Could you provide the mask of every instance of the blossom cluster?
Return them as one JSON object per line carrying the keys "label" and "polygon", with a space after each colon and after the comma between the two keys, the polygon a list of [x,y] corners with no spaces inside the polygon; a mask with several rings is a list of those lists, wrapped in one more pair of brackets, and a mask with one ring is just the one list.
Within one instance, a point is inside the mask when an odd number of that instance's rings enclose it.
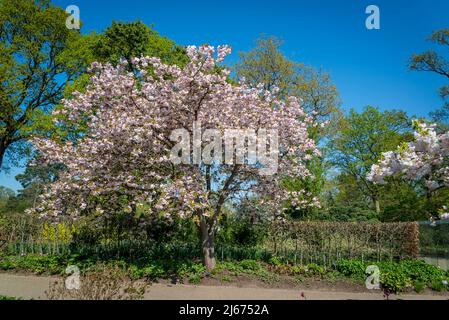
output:
{"label": "blossom cluster", "polygon": [[448,161],[449,153],[449,132],[438,134],[435,130],[435,126],[419,122],[415,122],[416,130],[414,134],[414,140],[408,143],[401,145],[397,151],[384,152],[379,163],[373,165],[367,179],[376,183],[382,184],[386,183],[385,178],[395,176],[399,176],[408,181],[422,181],[427,190],[430,192],[440,188],[449,186],[449,165]]}

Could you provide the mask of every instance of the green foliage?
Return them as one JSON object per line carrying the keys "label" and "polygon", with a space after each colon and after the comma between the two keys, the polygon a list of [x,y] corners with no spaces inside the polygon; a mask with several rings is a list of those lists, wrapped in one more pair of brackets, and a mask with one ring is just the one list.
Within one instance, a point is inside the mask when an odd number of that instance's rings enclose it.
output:
{"label": "green foliage", "polygon": [[442,281],[434,280],[433,280],[430,286],[430,287],[432,290],[440,292],[445,290],[446,288],[447,290],[447,285],[445,285]]}
{"label": "green foliage", "polygon": [[0,301],[3,300],[21,300],[21,298],[19,298],[11,296],[0,295]]}
{"label": "green foliage", "polygon": [[[392,198],[393,193],[382,186],[376,185],[367,180],[367,173],[371,170],[371,166],[379,160],[383,152],[392,150],[405,141],[409,141],[411,137],[411,123],[406,113],[402,111],[390,110],[381,112],[378,108],[368,106],[360,113],[352,109],[347,116],[340,118],[337,127],[335,136],[327,144],[330,163],[337,169],[339,173],[334,182],[337,190],[333,195],[334,201],[348,205],[355,203],[362,203],[371,202],[370,208],[379,213],[384,206],[401,199],[403,195]],[[384,196],[390,197],[389,202]],[[401,183],[398,181],[395,187]]]}
{"label": "green foliage", "polygon": [[48,135],[57,130],[48,114],[54,104],[58,103],[65,89],[65,85],[84,72],[89,59],[84,46],[80,46],[80,42],[83,37],[78,30],[69,30],[65,25],[67,14],[62,8],[58,8],[45,1],[21,0],[1,0],[0,5],[0,151],[0,169],[6,151],[9,150],[9,160],[17,163],[30,153],[29,145],[23,141],[33,134]]}
{"label": "green foliage", "polygon": [[365,276],[366,264],[359,260],[340,260],[336,265],[336,270],[343,274],[344,276],[351,277],[358,279],[363,279]]}
{"label": "green foliage", "polygon": [[414,288],[417,293],[421,293],[425,288],[426,287],[425,283],[417,281],[417,282],[414,283]]}
{"label": "green foliage", "polygon": [[424,223],[420,225],[420,250],[421,254],[431,256],[438,256],[449,257],[449,224],[443,221],[435,224],[436,225],[431,225],[428,223]]}
{"label": "green foliage", "polygon": [[338,202],[333,199],[327,199],[326,208],[325,210],[321,210],[313,217],[317,220],[331,221],[354,222],[379,222],[379,216],[376,211],[370,208],[364,203],[359,202],[355,201],[351,203]]}
{"label": "green foliage", "polygon": [[49,274],[63,274],[64,270],[67,265],[63,263],[63,258],[58,256],[50,256],[28,255],[23,256],[10,256],[0,257],[0,270],[23,270],[32,272],[38,274],[46,273]]}
{"label": "green foliage", "polygon": [[4,204],[8,199],[15,196],[15,192],[11,189],[3,186],[0,186],[0,205]]}
{"label": "green foliage", "polygon": [[311,263],[307,265],[307,269],[306,269],[309,274],[316,275],[320,275],[325,273],[325,268],[321,266],[316,264],[317,263]]}
{"label": "green foliage", "polygon": [[261,268],[260,264],[257,261],[253,260],[245,259],[247,260],[240,261],[240,266],[244,269],[242,270],[257,271],[261,269]]}
{"label": "green foliage", "polygon": [[421,291],[426,287],[436,290],[444,289],[443,280],[447,280],[447,276],[446,272],[439,268],[419,260],[407,260],[399,262],[363,262],[359,260],[342,260],[337,263],[336,270],[345,276],[354,278],[363,281],[366,277],[365,270],[370,265],[375,265],[379,267],[380,273],[380,283],[383,288],[393,292],[400,292],[405,290],[410,287],[414,286],[416,291]]}
{"label": "green foliage", "polygon": [[[399,262],[372,262],[357,260],[341,260],[330,269],[314,263],[303,265],[290,265],[282,263],[273,256],[269,264],[251,259],[247,259],[240,261],[227,261],[218,263],[212,274],[223,281],[231,281],[232,276],[247,275],[268,282],[276,281],[281,274],[297,277],[314,277],[336,279],[340,276],[352,278],[363,283],[367,276],[365,272],[368,265],[378,265],[380,272],[380,283],[383,288],[396,293],[414,287],[416,291],[420,292],[427,287],[433,290],[440,291],[448,289],[447,284],[449,273],[419,260],[407,260]],[[39,274],[56,274],[63,275],[68,265],[76,265],[83,271],[96,270],[97,266],[109,265],[124,271],[133,279],[147,279],[153,281],[163,278],[186,280],[195,284],[199,284],[206,270],[202,263],[189,260],[152,260],[145,257],[132,261],[113,259],[102,261],[79,255],[72,255],[46,256],[29,254],[22,256],[10,256],[0,255],[0,270],[20,270],[32,272]]]}
{"label": "green foliage", "polygon": [[219,262],[213,272],[214,275],[229,273],[233,276],[238,276],[243,274],[254,277],[263,281],[268,282],[273,282],[279,277],[265,266],[267,265],[258,261],[248,259],[239,262],[233,261]]}
{"label": "green foliage", "polygon": [[284,97],[291,95],[299,97],[303,100],[302,104],[307,113],[311,114],[315,111],[315,117],[317,122],[321,123],[338,115],[340,102],[339,95],[335,86],[332,82],[329,75],[321,70],[316,70],[309,66],[288,59],[282,52],[280,48],[283,42],[279,39],[273,36],[262,36],[257,40],[254,48],[248,52],[241,52],[239,62],[235,65],[235,69],[237,77],[246,79],[250,84],[254,85],[263,84],[266,89],[279,88],[279,96]]}
{"label": "green foliage", "polygon": [[216,235],[217,242],[224,245],[237,246],[255,246],[261,244],[267,236],[266,225],[262,222],[255,222],[260,219],[254,217],[254,214],[242,205],[240,205],[237,214],[230,213],[226,215],[220,220],[219,229]]}
{"label": "green foliage", "polygon": [[397,293],[403,291],[408,287],[412,286],[410,279],[405,274],[398,272],[381,272],[380,279],[381,286],[385,289],[389,290],[391,292]]}
{"label": "green foliage", "polygon": [[130,64],[131,58],[144,56],[159,57],[164,63],[182,65],[186,64],[188,59],[183,47],[175,44],[175,42],[165,37],[160,36],[157,31],[150,28],[140,21],[128,23],[113,21],[111,26],[106,29],[98,38],[93,50],[93,54],[99,61],[106,62],[118,63],[120,59],[126,59]]}
{"label": "green foliage", "polygon": [[279,266],[283,264],[282,263],[276,256],[274,256],[269,259],[269,263],[275,266]]}
{"label": "green foliage", "polygon": [[193,284],[199,284],[201,281],[201,276],[198,274],[194,274],[189,277],[189,282]]}

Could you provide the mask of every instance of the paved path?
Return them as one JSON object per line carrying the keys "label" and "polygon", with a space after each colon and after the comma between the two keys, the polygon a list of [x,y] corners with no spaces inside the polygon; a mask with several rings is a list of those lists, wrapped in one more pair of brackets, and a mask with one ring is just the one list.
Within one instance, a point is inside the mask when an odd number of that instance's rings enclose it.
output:
{"label": "paved path", "polygon": [[[303,291],[305,296],[309,300],[343,300],[347,299],[366,300],[383,300],[382,292],[378,291],[371,293],[341,292],[314,290],[271,289],[261,288],[242,288],[222,286],[205,286],[179,285],[154,284],[148,288],[144,299],[159,300],[171,299],[176,300],[188,299],[193,300],[291,300],[304,299],[299,296]],[[48,288],[50,282],[56,279],[51,277],[31,276],[18,275],[5,273],[0,273],[0,295],[20,297],[27,299],[45,299],[45,292]],[[448,300],[449,296],[433,295],[400,295],[390,297],[396,299],[419,300],[423,299],[440,300]]]}

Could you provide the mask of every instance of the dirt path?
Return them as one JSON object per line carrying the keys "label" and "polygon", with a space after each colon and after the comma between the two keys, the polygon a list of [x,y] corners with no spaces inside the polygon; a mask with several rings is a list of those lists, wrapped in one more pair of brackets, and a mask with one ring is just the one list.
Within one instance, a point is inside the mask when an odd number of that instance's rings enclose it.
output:
{"label": "dirt path", "polygon": [[[241,288],[225,286],[205,286],[154,284],[150,286],[145,294],[145,299],[156,300],[163,300],[167,299],[180,300],[184,299],[195,300],[281,300],[301,300],[301,291],[308,300],[340,300],[345,299],[368,300],[383,300],[382,292],[378,291],[371,293],[349,292],[339,292],[320,290],[305,290],[281,289],[253,288]],[[9,273],[0,273],[0,295],[19,297],[26,299],[45,299],[45,292],[48,288],[50,282],[57,278],[36,276],[8,274]],[[393,299],[420,300],[422,299],[439,300],[448,300],[449,296],[428,294],[424,295],[405,294],[389,297]]]}

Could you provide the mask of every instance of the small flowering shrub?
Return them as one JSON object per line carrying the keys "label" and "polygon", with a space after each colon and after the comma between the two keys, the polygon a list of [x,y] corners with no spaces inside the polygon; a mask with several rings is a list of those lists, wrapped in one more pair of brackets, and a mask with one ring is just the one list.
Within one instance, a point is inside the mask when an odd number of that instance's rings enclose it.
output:
{"label": "small flowering shrub", "polygon": [[75,228],[74,225],[71,226],[63,222],[52,224],[44,223],[42,228],[42,232],[41,236],[42,240],[50,242],[55,242],[55,241],[67,244],[72,240],[72,236],[75,232]]}

